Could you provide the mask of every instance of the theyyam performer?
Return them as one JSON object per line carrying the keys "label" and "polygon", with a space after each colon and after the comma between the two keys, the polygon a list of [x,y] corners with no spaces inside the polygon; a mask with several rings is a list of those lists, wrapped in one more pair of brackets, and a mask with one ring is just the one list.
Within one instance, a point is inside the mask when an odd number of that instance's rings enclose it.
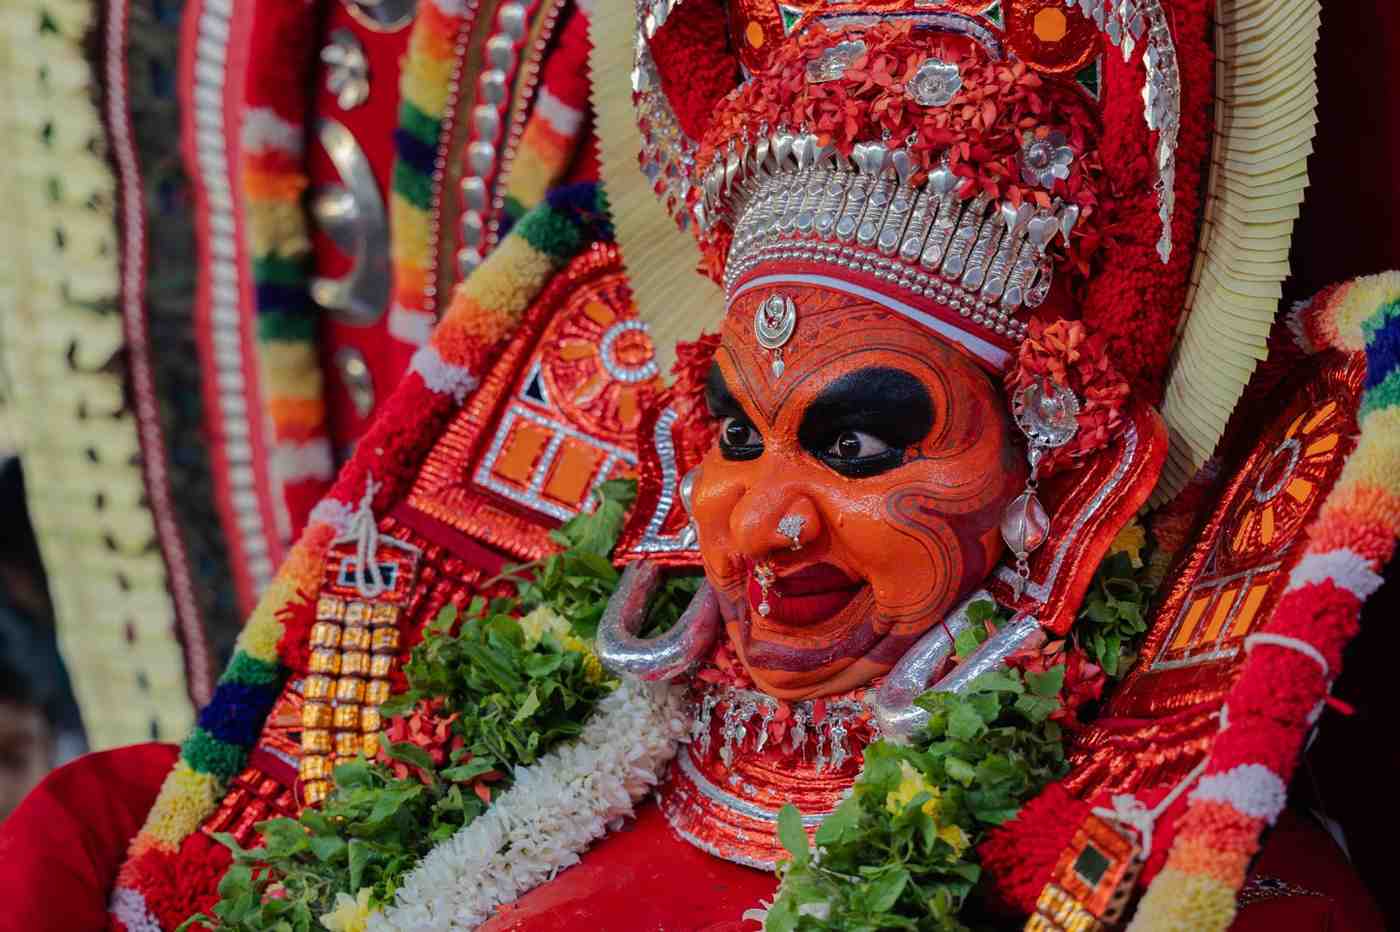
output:
{"label": "theyyam performer", "polygon": [[592,94],[603,184],[559,187],[459,285],[435,334],[365,436],[241,635],[238,651],[133,841],[110,898],[113,927],[249,929],[835,929],[1222,930],[1326,901],[1334,921],[1368,927],[1329,895],[1250,869],[1284,812],[1289,779],[1400,528],[1400,278],[1361,278],[1280,311],[1292,214],[1306,187],[1317,3],[1061,0],[831,2],[600,0],[590,12]]}

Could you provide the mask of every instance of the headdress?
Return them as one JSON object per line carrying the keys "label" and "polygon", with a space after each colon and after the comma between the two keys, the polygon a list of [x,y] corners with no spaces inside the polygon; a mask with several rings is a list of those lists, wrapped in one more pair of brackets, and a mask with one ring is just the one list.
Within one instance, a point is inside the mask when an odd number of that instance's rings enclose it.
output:
{"label": "headdress", "polygon": [[[1167,8],[1161,0],[1001,0],[792,3],[769,0],[639,0],[632,37],[615,27],[624,5],[595,17],[593,66],[605,181],[640,312],[666,346],[674,335],[695,335],[746,291],[781,281],[840,290],[917,320],[998,372],[1010,367],[1032,319],[1081,318],[1140,398],[1163,405],[1174,444],[1161,494],[1178,489],[1211,451],[1265,342],[1284,271],[1288,224],[1262,227],[1261,183],[1283,204],[1301,200],[1311,113],[1274,134],[1258,130],[1257,113],[1295,95],[1280,66],[1260,76],[1255,42],[1226,48],[1215,103],[1218,153],[1205,186],[1211,88],[1206,4],[1193,0]],[[694,236],[703,270],[723,288],[723,298],[682,272],[698,263],[683,241]],[[626,71],[634,91],[630,109],[614,91]],[[1296,40],[1284,54],[1302,62],[1312,45]],[[1229,8],[1223,28],[1237,32],[1242,15]]]}

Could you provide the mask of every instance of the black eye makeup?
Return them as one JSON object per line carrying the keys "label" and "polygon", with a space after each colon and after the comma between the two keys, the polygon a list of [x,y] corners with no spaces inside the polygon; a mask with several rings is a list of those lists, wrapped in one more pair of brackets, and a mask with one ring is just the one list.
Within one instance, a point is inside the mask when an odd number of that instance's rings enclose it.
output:
{"label": "black eye makeup", "polygon": [[710,414],[721,421],[718,443],[722,455],[729,460],[752,460],[763,453],[763,439],[728,388],[718,365],[713,365],[707,377],[706,399]]}
{"label": "black eye makeup", "polygon": [[924,385],[913,375],[903,370],[889,367],[870,367],[846,375],[833,382],[808,407],[803,416],[798,433],[799,442],[811,454],[839,473],[855,478],[877,475],[904,464],[906,450],[922,441],[933,427],[932,402]]}

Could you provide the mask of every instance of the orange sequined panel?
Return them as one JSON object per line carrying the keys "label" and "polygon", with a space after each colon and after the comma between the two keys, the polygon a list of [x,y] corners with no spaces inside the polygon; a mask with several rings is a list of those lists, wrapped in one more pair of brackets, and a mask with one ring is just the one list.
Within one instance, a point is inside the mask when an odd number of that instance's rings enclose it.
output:
{"label": "orange sequined panel", "polygon": [[561,275],[571,286],[549,290],[563,298],[551,306],[542,301],[530,309],[497,364],[446,430],[430,454],[409,497],[410,507],[470,537],[521,559],[534,559],[551,550],[548,531],[582,511],[595,487],[607,479],[635,476],[637,464],[635,435],[645,406],[655,397],[661,386],[650,337],[635,316],[615,247],[598,245],[574,261]]}
{"label": "orange sequined panel", "polygon": [[[1072,754],[1078,769],[1071,782],[1080,787],[1122,790],[1180,776],[1200,759],[1217,727],[1213,717],[1244,661],[1244,640],[1268,621],[1305,542],[1305,528],[1335,481],[1354,443],[1356,409],[1365,368],[1357,361],[1332,358],[1296,381],[1290,402],[1246,454],[1190,553],[1181,563],[1155,615],[1135,667],[1112,698],[1102,719],[1080,735]],[[1135,720],[1131,725],[1115,726],[1115,720]]]}

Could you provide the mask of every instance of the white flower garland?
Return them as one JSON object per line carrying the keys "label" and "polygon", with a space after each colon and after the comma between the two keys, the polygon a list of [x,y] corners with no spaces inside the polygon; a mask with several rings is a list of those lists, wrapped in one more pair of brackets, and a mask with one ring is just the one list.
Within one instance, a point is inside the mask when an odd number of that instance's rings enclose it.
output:
{"label": "white flower garland", "polygon": [[419,932],[472,929],[489,919],[499,905],[509,903],[578,861],[583,850],[633,811],[633,805],[655,785],[687,729],[679,687],[627,681],[601,702],[578,738],[516,773],[514,784],[480,817],[431,851],[404,879],[393,905],[369,919],[369,932]]}

